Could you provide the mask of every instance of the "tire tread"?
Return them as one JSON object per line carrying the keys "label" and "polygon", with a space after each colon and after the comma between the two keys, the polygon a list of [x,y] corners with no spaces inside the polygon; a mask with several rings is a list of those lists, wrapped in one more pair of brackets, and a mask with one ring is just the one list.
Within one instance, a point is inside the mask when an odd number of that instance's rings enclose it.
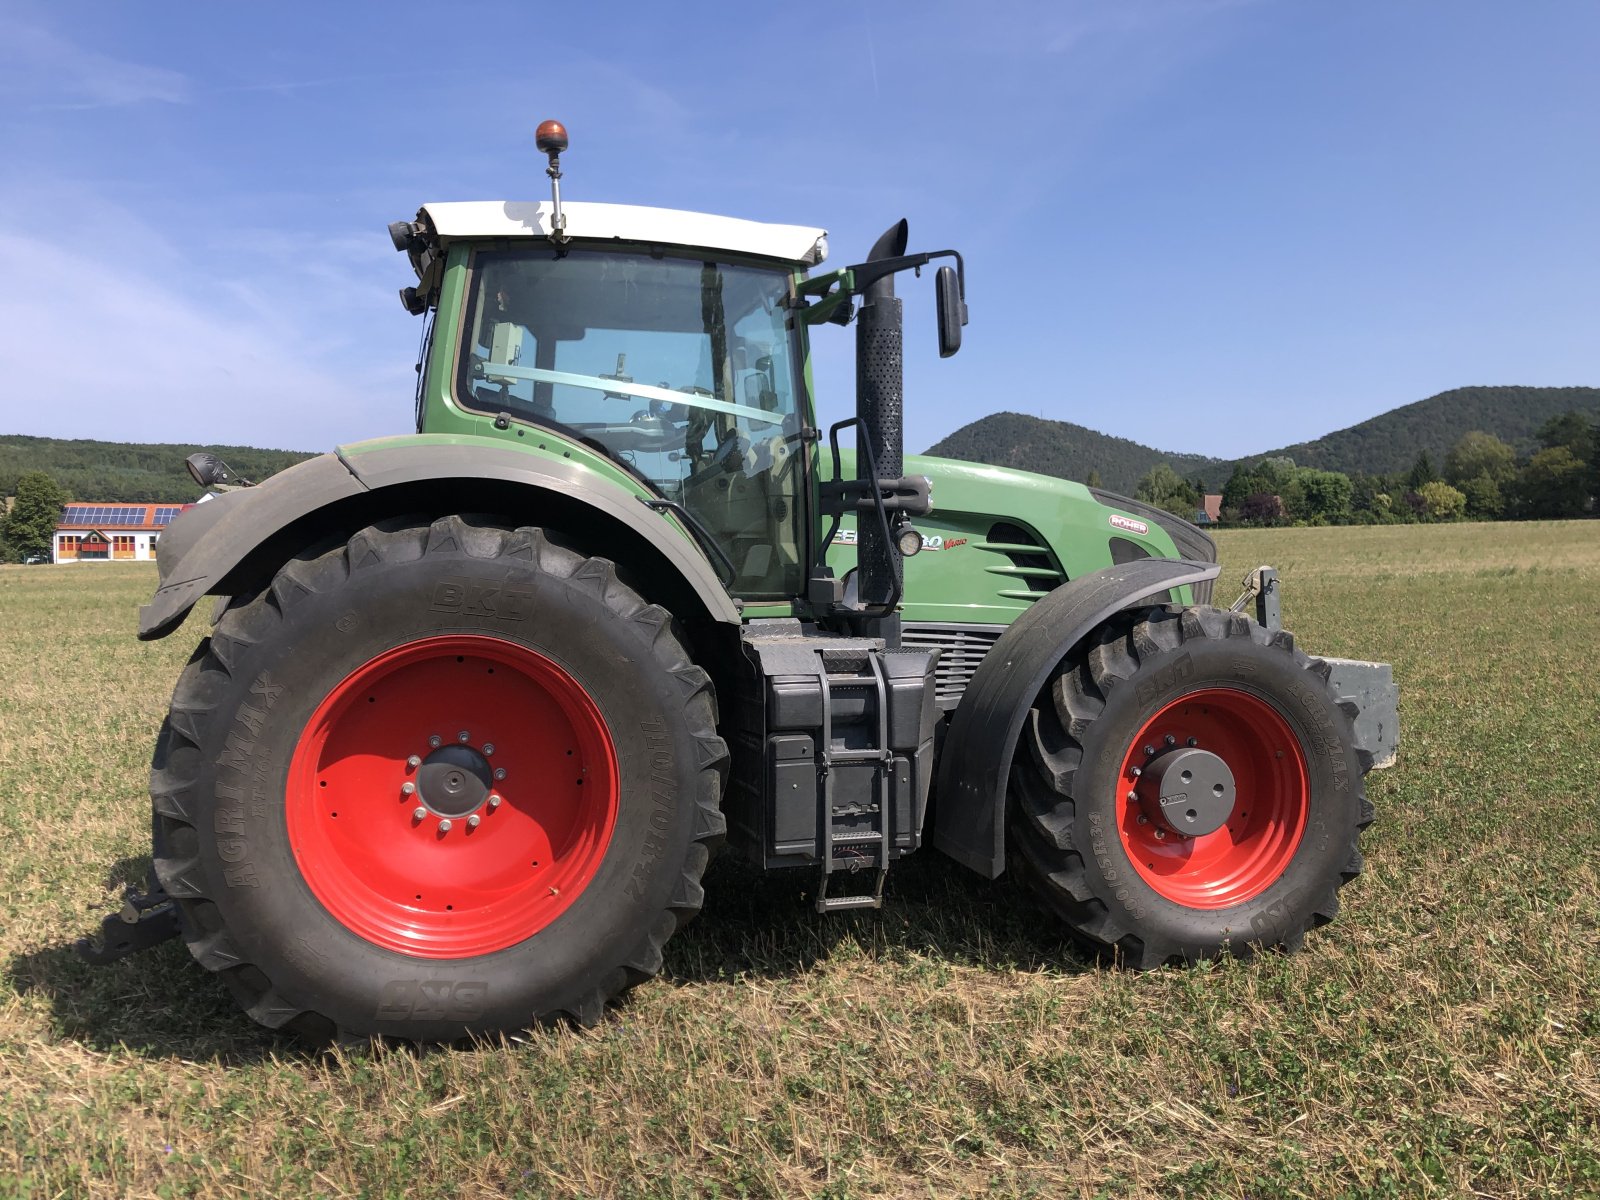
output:
{"label": "tire tread", "polygon": [[541,528],[473,524],[456,514],[425,525],[369,526],[335,549],[286,563],[266,588],[253,597],[235,598],[181,673],[157,743],[151,775],[154,868],[164,890],[177,903],[185,941],[200,966],[221,976],[251,1019],[270,1029],[292,1028],[337,1042],[360,1041],[365,1035],[342,1029],[326,1016],[294,1005],[244,956],[207,891],[204,872],[194,848],[200,811],[193,799],[199,782],[195,775],[206,725],[246,650],[271,632],[295,603],[372,565],[458,552],[481,558],[516,557],[585,591],[621,618],[648,627],[655,664],[677,679],[697,754],[694,838],[665,910],[640,936],[615,969],[601,973],[599,982],[555,1013],[531,1015],[529,1025],[557,1016],[588,1026],[600,1020],[608,1003],[661,970],[664,943],[699,911],[705,900],[700,878],[727,831],[720,801],[730,761],[727,746],[717,732],[717,710],[711,677],[692,661],[668,611],[647,602],[619,580],[613,562],[586,556],[551,542]]}
{"label": "tire tread", "polygon": [[[1137,674],[1146,658],[1180,649],[1187,641],[1247,638],[1275,653],[1287,655],[1328,693],[1338,720],[1344,724],[1347,744],[1353,742],[1354,704],[1331,695],[1329,663],[1298,651],[1291,633],[1269,632],[1241,613],[1207,607],[1140,609],[1105,625],[1089,643],[1065,659],[1033,708],[1023,732],[1028,752],[1014,756],[1009,785],[1008,862],[1045,911],[1061,921],[1073,939],[1098,955],[1142,971],[1174,960],[1191,962],[1209,955],[1202,947],[1153,943],[1096,896],[1084,859],[1072,842],[1076,805],[1071,790],[1084,758],[1083,738],[1104,710],[1106,696]],[[1229,940],[1225,952],[1246,959],[1258,948],[1295,949],[1306,931],[1333,920],[1339,909],[1337,890],[1362,871],[1363,857],[1353,841],[1337,880],[1308,904],[1298,928],[1288,928],[1269,947]],[[1357,834],[1373,820],[1374,809],[1359,783]],[[1362,777],[1371,766],[1370,755],[1358,758]]]}

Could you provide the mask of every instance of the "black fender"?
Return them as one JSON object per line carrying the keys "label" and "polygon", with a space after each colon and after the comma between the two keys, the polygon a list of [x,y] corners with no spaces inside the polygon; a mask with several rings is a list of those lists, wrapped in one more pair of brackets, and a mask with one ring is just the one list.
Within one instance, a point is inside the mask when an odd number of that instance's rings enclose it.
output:
{"label": "black fender", "polygon": [[1216,564],[1177,559],[1141,559],[1086,574],[1053,590],[1015,621],[988,652],[972,676],[944,739],[937,781],[932,842],[939,850],[988,878],[999,877],[1005,866],[1004,830],[1006,798],[1011,764],[1027,714],[1054,669],[1073,648],[1115,613],[1143,602],[1164,603],[1169,589],[1213,581],[1222,569]]}
{"label": "black fender", "polygon": [[496,512],[583,538],[589,551],[628,565],[653,585],[645,590],[681,617],[700,616],[720,623],[739,624],[739,610],[700,549],[661,514],[641,504],[635,495],[579,463],[545,458],[475,439],[452,443],[395,438],[369,448],[359,444],[297,464],[255,487],[223,493],[185,512],[164,533],[158,545],[159,583],[152,601],[140,609],[140,640],[160,639],[177,627],[201,597],[264,584],[284,561],[331,538],[343,538],[385,517],[416,513]]}

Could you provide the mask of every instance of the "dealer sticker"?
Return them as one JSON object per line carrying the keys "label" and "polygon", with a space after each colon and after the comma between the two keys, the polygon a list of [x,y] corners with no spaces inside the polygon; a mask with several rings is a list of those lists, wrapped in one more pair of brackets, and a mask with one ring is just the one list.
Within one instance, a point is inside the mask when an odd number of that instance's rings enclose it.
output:
{"label": "dealer sticker", "polygon": [[1145,536],[1149,531],[1149,527],[1146,523],[1118,514],[1111,514],[1108,518],[1108,522],[1112,527]]}

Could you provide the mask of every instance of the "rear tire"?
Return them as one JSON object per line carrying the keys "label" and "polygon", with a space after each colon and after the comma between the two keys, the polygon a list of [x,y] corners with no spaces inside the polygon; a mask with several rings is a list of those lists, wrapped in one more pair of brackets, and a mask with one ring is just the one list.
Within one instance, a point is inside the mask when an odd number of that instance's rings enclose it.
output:
{"label": "rear tire", "polygon": [[618,581],[612,564],[551,544],[538,529],[507,530],[448,517],[431,524],[367,528],[335,551],[287,564],[262,594],[229,608],[181,675],[155,754],[152,776],[155,871],[179,907],[192,954],[222,978],[255,1021],[321,1038],[380,1035],[428,1041],[519,1029],[553,1017],[593,1023],[610,1000],[660,970],[663,944],[702,904],[701,876],[726,827],[719,806],[727,762],[710,681],[674,635],[670,615]]}
{"label": "rear tire", "polygon": [[[1290,633],[1272,633],[1240,614],[1209,608],[1147,610],[1112,622],[1064,662],[1031,711],[1010,776],[1008,843],[1012,865],[1046,908],[1086,946],[1140,969],[1268,948],[1297,949],[1306,930],[1334,919],[1339,889],[1362,869],[1357,838],[1374,815],[1361,786],[1371,758],[1355,750],[1351,712],[1328,689],[1328,665],[1296,651]],[[1172,776],[1162,785],[1164,758],[1193,749],[1194,775],[1219,797],[1210,815]]]}

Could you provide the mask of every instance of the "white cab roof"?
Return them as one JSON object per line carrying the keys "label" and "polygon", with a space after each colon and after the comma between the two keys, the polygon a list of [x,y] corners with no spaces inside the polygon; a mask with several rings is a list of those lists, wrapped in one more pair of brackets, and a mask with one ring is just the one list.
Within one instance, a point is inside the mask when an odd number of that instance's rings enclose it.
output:
{"label": "white cab roof", "polygon": [[[588,241],[613,240],[720,250],[814,266],[825,260],[827,250],[825,229],[759,222],[688,211],[603,203],[572,202],[562,204],[568,237]],[[553,209],[550,202],[482,201],[427,204],[422,211],[442,242],[470,238],[548,237]]]}

